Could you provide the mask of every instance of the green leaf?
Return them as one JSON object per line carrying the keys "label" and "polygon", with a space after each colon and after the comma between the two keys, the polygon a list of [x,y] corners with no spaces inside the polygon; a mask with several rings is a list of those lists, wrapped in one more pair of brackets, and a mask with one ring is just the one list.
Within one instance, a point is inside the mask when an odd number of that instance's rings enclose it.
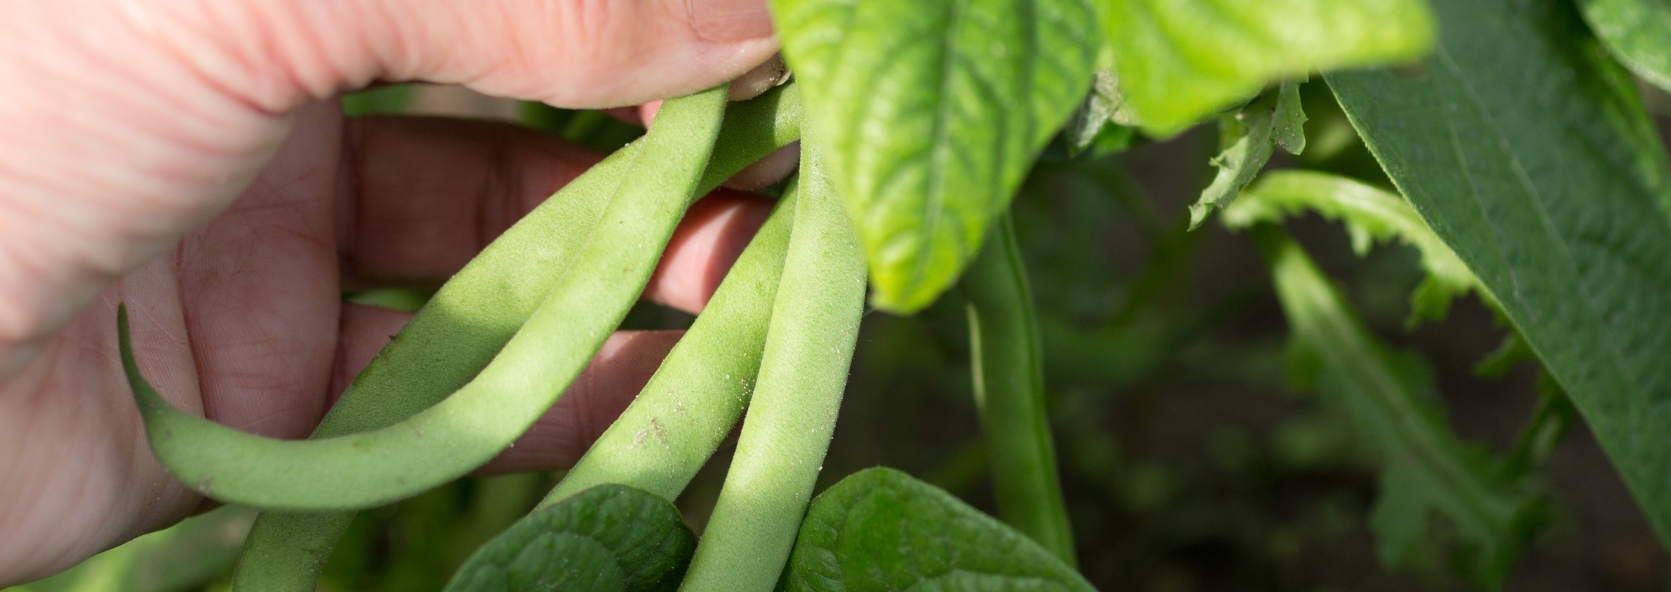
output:
{"label": "green leaf", "polygon": [[1319,370],[1318,387],[1343,403],[1361,435],[1381,456],[1381,488],[1370,518],[1383,564],[1421,566],[1431,563],[1431,515],[1441,515],[1453,525],[1457,539],[1456,561],[1464,576],[1477,584],[1498,587],[1526,541],[1541,524],[1545,506],[1523,473],[1503,473],[1482,449],[1464,445],[1447,426],[1435,401],[1431,376],[1419,365],[1393,354],[1359,322],[1335,288],[1297,244],[1275,227],[1261,227],[1254,234],[1272,268],[1274,284],[1297,346],[1294,350],[1315,359],[1306,366]]}
{"label": "green leaf", "polygon": [[1642,78],[1663,89],[1671,90],[1671,5],[1661,0],[1578,0],[1584,17],[1612,53],[1625,65]]}
{"label": "green leaf", "polygon": [[1490,353],[1473,367],[1473,374],[1478,377],[1490,379],[1500,379],[1505,377],[1520,363],[1530,361],[1536,361],[1536,355],[1518,332],[1510,331],[1504,338],[1497,349]]}
{"label": "green leaf", "polygon": [[1284,78],[1301,77],[1312,71],[1386,64],[1418,57],[1432,46],[1433,22],[1423,0],[1100,0],[1107,3],[1106,37],[1113,47],[1117,78],[1133,115],[1151,135],[1167,136],[1254,95],[1268,84]]}
{"label": "green leaf", "polygon": [[1119,152],[1128,147],[1135,138],[1135,129],[1131,128],[1111,72],[1097,71],[1093,78],[1092,90],[1069,120],[1063,132],[1070,157],[1090,148],[1100,156]]}
{"label": "green leaf", "polygon": [[977,251],[989,225],[1011,199],[1035,157],[1079,105],[1090,82],[1098,40],[1092,8],[1085,0],[966,0],[955,2],[903,2],[891,0],[772,0],[785,56],[800,82],[807,115],[807,142],[816,144],[828,160],[833,184],[853,219],[870,263],[874,306],[897,313],[919,311],[950,286]]}
{"label": "green leaf", "polygon": [[1278,88],[1279,95],[1276,111],[1273,115],[1273,140],[1288,153],[1298,155],[1304,151],[1306,144],[1304,125],[1307,120],[1298,91],[1299,83],[1292,81],[1285,81]]}
{"label": "green leaf", "polygon": [[1037,543],[939,489],[896,470],[877,468],[854,473],[815,498],[803,523],[781,590],[860,592],[898,590],[1094,591],[1090,584]]}
{"label": "green leaf", "polygon": [[1271,173],[1244,192],[1238,201],[1225,210],[1223,224],[1234,229],[1247,228],[1261,222],[1276,223],[1305,211],[1313,211],[1330,220],[1342,221],[1346,226],[1355,252],[1362,257],[1375,242],[1384,242],[1396,239],[1417,249],[1427,276],[1412,295],[1411,326],[1423,319],[1440,319],[1444,317],[1452,300],[1474,289],[1479,283],[1466,265],[1427,225],[1413,207],[1395,194],[1343,177],[1311,171],[1281,171]]}
{"label": "green leaf", "polygon": [[1110,122],[1115,107],[1109,100],[1092,91],[1070,118],[1063,132],[1068,148],[1070,156],[1075,155],[1091,145]]}
{"label": "green leaf", "polygon": [[1671,312],[1671,220],[1665,213],[1671,201],[1671,169],[1627,76],[1587,37],[1574,10],[1564,3],[1509,0],[1450,0],[1436,4],[1443,27],[1441,46],[1417,71],[1338,74],[1327,77],[1346,113],[1409,202],[1479,278],[1575,404],[1663,540],[1671,540],[1671,449],[1664,436],[1671,414],[1671,336],[1665,329]]}
{"label": "green leaf", "polygon": [[1222,151],[1211,163],[1220,170],[1190,210],[1192,229],[1198,227],[1214,209],[1229,204],[1258,174],[1269,160],[1275,145],[1281,144],[1289,153],[1298,154],[1305,145],[1303,125],[1306,120],[1295,82],[1284,82],[1279,91],[1267,93],[1232,115],[1222,118],[1220,127]]}
{"label": "green leaf", "polygon": [[1536,385],[1540,398],[1531,418],[1526,422],[1509,454],[1505,470],[1527,470],[1545,463],[1563,436],[1577,420],[1577,412],[1568,396],[1546,371],[1540,373]]}
{"label": "green leaf", "polygon": [[697,542],[673,504],[651,493],[621,485],[599,485],[548,508],[531,513],[477,551],[457,572],[444,592],[603,591],[644,592],[677,590]]}

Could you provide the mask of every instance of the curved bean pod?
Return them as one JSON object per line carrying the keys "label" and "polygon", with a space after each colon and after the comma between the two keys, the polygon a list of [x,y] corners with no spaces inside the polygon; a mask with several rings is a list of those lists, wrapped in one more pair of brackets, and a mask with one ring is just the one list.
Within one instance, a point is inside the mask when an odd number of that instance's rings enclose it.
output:
{"label": "curved bean pod", "polygon": [[600,484],[624,484],[674,500],[718,447],[746,408],[760,366],[776,295],[784,269],[798,191],[793,181],[766,223],[756,235],[705,308],[630,406],[601,436],[538,507],[547,507]]}
{"label": "curved bean pod", "polygon": [[[574,180],[500,236],[447,283],[346,390],[312,437],[321,438],[381,428],[415,414],[466,384],[532,314],[541,296],[554,285],[606,208],[612,191],[625,177],[627,163],[645,140],[641,139],[615,153]],[[234,574],[234,588],[240,591],[312,592],[325,562],[351,523],[354,512],[292,513],[263,511],[252,528]],[[791,82],[752,100],[728,104],[720,134],[696,194],[704,194],[761,157],[800,138],[798,88]]]}
{"label": "curved bean pod", "polygon": [[[358,376],[324,418],[312,437],[329,437],[386,427],[432,406],[474,378],[533,313],[572,262],[599,221],[647,137],[626,146],[580,176],[503,233],[451,278]],[[727,105],[722,129],[695,194],[705,194],[754,161],[800,138],[798,89],[790,83],[753,100]]]}
{"label": "curved bean pod", "polygon": [[545,412],[592,357],[640,294],[676,224],[695,193],[723,118],[725,86],[668,102],[640,148],[632,155],[627,177],[618,187],[601,221],[571,267],[534,314],[478,376],[444,401],[395,425],[372,431],[316,440],[284,441],[244,433],[177,410],[153,391],[136,369],[125,325],[121,328],[123,361],[157,458],[180,480],[208,497],[262,508],[292,510],[333,510],[372,507],[405,498],[460,476],[493,458]]}
{"label": "curved bean pod", "polygon": [[776,297],[757,385],[725,483],[681,590],[686,591],[748,592],[772,590],[789,555],[828,448],[847,378],[864,304],[867,265],[853,226],[818,165],[819,157],[804,143],[801,187],[784,273]]}
{"label": "curved bean pod", "polygon": [[1076,564],[1073,536],[1063,500],[1045,404],[1040,340],[1033,305],[1011,218],[1007,213],[995,224],[977,258],[961,280],[969,327],[974,393],[988,447],[998,511],[1003,520],[1035,540],[1072,567]]}

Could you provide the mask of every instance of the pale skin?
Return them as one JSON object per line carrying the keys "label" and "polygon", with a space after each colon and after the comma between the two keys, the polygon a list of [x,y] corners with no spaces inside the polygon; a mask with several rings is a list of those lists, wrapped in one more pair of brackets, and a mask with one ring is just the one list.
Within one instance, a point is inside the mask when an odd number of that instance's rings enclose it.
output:
{"label": "pale skin", "polygon": [[[0,0],[0,202],[0,587],[51,575],[111,546],[180,520],[206,503],[175,481],[153,460],[116,355],[114,307],[127,303],[140,365],[175,405],[236,428],[273,437],[305,438],[346,383],[409,318],[406,313],[341,303],[341,291],[381,286],[432,285],[450,276],[494,236],[602,156],[508,124],[436,119],[343,119],[334,96],[382,80],[458,83],[487,94],[575,107],[625,107],[692,92],[746,74],[777,50],[762,0]],[[553,469],[571,464],[641,386],[678,335],[642,332],[615,336],[552,412],[487,471]],[[683,222],[644,297],[698,312],[770,208],[766,200],[724,190],[703,200]]]}

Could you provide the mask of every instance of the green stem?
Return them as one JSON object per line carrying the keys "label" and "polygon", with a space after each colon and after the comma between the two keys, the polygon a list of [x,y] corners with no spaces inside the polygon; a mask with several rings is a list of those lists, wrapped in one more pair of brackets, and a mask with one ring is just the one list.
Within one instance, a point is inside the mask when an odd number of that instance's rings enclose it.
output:
{"label": "green stem", "polygon": [[968,268],[962,281],[969,326],[974,393],[988,445],[999,517],[1035,540],[1069,565],[1076,565],[1073,537],[1061,490],[1043,390],[1042,354],[1032,299],[1010,216],[1006,214],[996,223],[976,261]]}
{"label": "green stem", "polygon": [[674,500],[724,440],[747,406],[761,362],[776,293],[781,280],[798,191],[793,183],[688,332],[683,336],[635,400],[586,453],[538,507],[544,508],[598,485],[613,483],[631,486]]}
{"label": "green stem", "polygon": [[866,284],[864,257],[855,231],[842,204],[838,202],[811,151],[804,145],[800,193],[782,281],[777,293],[757,385],[723,489],[681,589],[682,591],[767,592],[775,585],[790,552],[827,452],[845,386],[863,307]]}

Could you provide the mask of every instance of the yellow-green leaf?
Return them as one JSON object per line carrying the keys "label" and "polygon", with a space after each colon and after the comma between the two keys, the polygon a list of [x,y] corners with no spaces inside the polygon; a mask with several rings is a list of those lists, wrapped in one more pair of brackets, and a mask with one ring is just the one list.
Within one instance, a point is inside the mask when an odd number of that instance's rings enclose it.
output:
{"label": "yellow-green leaf", "polygon": [[874,306],[897,313],[923,309],[948,287],[976,254],[990,224],[1008,203],[1037,154],[1080,104],[1090,83],[1099,36],[1089,0],[773,0],[772,4],[786,57],[803,90],[806,139],[826,156],[833,184],[857,227],[870,264]]}
{"label": "yellow-green leaf", "polygon": [[1127,107],[1150,134],[1170,135],[1258,93],[1265,86],[1283,78],[1301,77],[1312,71],[1393,63],[1418,57],[1432,47],[1435,25],[1423,0],[1101,0],[1106,3],[1106,35],[1114,51],[1115,70]]}

